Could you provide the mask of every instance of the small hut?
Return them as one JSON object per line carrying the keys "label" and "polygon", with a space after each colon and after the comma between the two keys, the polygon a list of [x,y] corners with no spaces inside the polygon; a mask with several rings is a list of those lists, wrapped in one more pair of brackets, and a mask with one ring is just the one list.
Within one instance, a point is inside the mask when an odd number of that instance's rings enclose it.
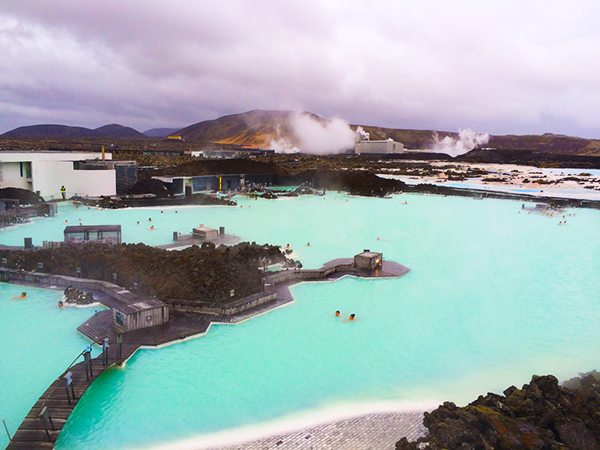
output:
{"label": "small hut", "polygon": [[211,241],[218,241],[218,230],[202,226],[198,227],[193,229],[193,237],[203,240],[204,242]]}
{"label": "small hut", "polygon": [[130,331],[164,324],[169,321],[169,307],[164,303],[156,299],[148,298],[135,303],[121,305],[113,309],[113,317],[115,326],[122,332]]}
{"label": "small hut", "polygon": [[65,243],[75,243],[98,242],[113,244],[121,244],[121,225],[97,225],[85,226],[81,225],[79,226],[67,226],[64,231],[64,239]]}
{"label": "small hut", "polygon": [[383,264],[383,253],[372,252],[368,250],[366,250],[359,254],[354,257],[354,264],[356,269],[368,270],[381,269]]}

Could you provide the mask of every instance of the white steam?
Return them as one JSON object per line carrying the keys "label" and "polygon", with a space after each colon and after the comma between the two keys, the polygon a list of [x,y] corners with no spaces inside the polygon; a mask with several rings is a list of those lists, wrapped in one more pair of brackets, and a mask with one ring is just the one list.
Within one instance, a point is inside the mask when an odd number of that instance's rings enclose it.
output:
{"label": "white steam", "polygon": [[282,136],[282,129],[280,125],[276,125],[276,130],[277,138],[270,140],[269,148],[274,150],[278,153],[299,153],[300,149],[296,146],[293,143],[288,137]]}
{"label": "white steam", "polygon": [[356,134],[357,134],[360,140],[370,140],[370,133],[365,131],[362,126],[358,126],[356,130]]}
{"label": "white steam", "polygon": [[295,144],[289,136],[282,135],[282,126],[278,125],[276,129],[277,135],[276,139],[271,140],[270,147],[277,152],[286,153],[302,152],[312,154],[334,154],[353,148],[357,138],[356,132],[351,129],[348,123],[339,118],[323,121],[317,119],[313,116],[303,113],[296,113],[289,122],[289,127],[291,132],[294,136]]}
{"label": "white steam", "polygon": [[433,133],[434,143],[434,151],[441,153],[445,153],[453,157],[466,153],[473,149],[489,142],[489,133],[477,133],[469,129],[459,129],[458,139],[448,136],[440,140],[436,131]]}

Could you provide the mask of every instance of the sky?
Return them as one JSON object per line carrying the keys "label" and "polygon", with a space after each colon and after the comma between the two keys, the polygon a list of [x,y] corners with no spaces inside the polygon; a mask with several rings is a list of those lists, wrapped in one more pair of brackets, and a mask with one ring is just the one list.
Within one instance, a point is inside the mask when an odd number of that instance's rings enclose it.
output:
{"label": "sky", "polygon": [[563,134],[600,139],[600,1],[596,0],[410,0],[252,0],[87,1],[77,0],[1,0],[0,5],[0,133],[22,126],[53,123],[94,128],[114,122],[142,131],[157,127],[178,127],[254,109],[307,111],[329,118],[339,118],[352,124],[449,131],[466,128],[492,134]]}

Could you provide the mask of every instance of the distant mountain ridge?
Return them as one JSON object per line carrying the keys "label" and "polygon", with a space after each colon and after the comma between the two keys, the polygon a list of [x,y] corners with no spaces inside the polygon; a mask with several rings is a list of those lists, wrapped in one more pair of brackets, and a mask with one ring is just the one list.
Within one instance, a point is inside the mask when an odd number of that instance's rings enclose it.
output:
{"label": "distant mountain ridge", "polygon": [[165,138],[176,133],[176,132],[180,130],[180,128],[154,128],[144,131],[143,133],[145,136],[157,138]]}
{"label": "distant mountain ridge", "polygon": [[110,124],[94,129],[54,124],[43,124],[41,125],[23,126],[7,132],[1,135],[0,138],[97,138],[146,138],[146,136],[134,129],[117,124]]}
{"label": "distant mountain ridge", "polygon": [[[323,124],[331,123],[330,121],[308,112],[272,110],[253,110],[244,113],[228,115],[216,119],[199,122],[180,129],[170,128],[157,128],[141,133],[131,128],[116,124],[107,125],[94,129],[61,125],[39,125],[20,127],[0,135],[0,138],[110,138],[127,138],[136,139],[163,138],[175,134],[182,137],[189,144],[225,144],[268,148],[272,142],[283,139],[295,146],[301,140],[295,131],[293,121],[300,115],[305,115]],[[488,143],[485,147],[507,150],[521,149],[533,151],[578,155],[600,155],[600,140],[552,134],[542,135],[491,135]],[[398,129],[361,125],[349,125],[354,131],[359,126],[369,133],[372,140],[392,139],[402,143],[409,149],[432,149],[434,142],[434,133],[438,134],[439,139],[449,136],[457,138],[459,133],[443,131]]]}
{"label": "distant mountain ridge", "polygon": [[[217,119],[200,122],[181,129],[176,133],[188,142],[233,144],[249,146],[266,147],[274,140],[285,139],[295,145],[299,140],[294,131],[291,120],[299,114],[305,114],[324,124],[330,121],[308,112],[253,110],[244,113],[224,116]],[[600,140],[587,139],[562,135],[544,134],[519,136],[515,135],[491,136],[485,147],[501,149],[518,149],[567,154],[600,155]],[[440,140],[447,136],[457,139],[459,133],[443,131],[396,129],[355,124],[349,126],[355,130],[360,126],[369,133],[372,140],[382,140],[391,139],[404,144],[407,149],[432,149],[434,144],[434,132]]]}

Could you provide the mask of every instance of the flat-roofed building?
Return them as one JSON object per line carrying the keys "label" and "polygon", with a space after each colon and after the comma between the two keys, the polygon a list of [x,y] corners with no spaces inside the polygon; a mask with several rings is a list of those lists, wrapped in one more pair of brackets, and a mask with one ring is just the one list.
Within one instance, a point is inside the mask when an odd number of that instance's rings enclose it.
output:
{"label": "flat-roofed building", "polygon": [[355,144],[355,152],[357,155],[364,154],[383,154],[404,153],[404,144],[397,142],[390,138],[386,140],[361,140]]}
{"label": "flat-roofed building", "polygon": [[[0,151],[0,188],[14,187],[37,192],[46,199],[61,198],[61,186],[65,186],[67,196],[78,195],[85,196],[116,195],[116,171],[114,166],[104,166],[99,170],[88,170],[84,167],[80,167],[80,162],[84,160],[96,160],[103,164],[99,157],[99,153],[93,152],[63,152],[41,151],[22,151],[18,152]],[[105,158],[110,160],[113,156],[109,153],[105,153]]]}
{"label": "flat-roofed building", "polygon": [[173,185],[173,191],[174,195],[190,195],[197,193],[208,191],[223,191],[236,190],[244,187],[244,174],[228,174],[226,175],[210,175],[188,176],[158,176],[152,177],[165,183],[169,183]]}

